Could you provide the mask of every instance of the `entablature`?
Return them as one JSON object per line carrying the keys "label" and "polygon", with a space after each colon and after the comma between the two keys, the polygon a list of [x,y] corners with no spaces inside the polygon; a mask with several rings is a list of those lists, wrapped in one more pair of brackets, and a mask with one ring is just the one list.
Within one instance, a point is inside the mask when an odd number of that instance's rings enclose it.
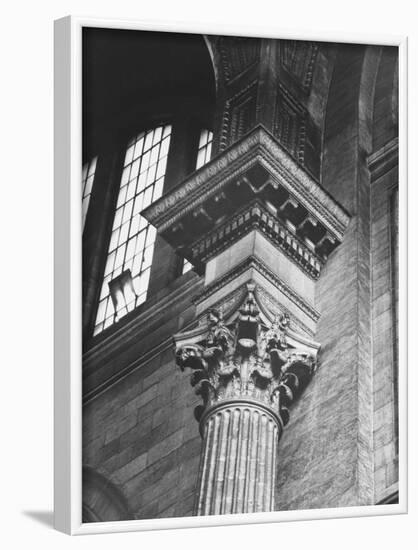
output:
{"label": "entablature", "polygon": [[339,245],[349,221],[349,215],[323,188],[300,167],[263,126],[259,125],[244,137],[142,212],[143,216],[158,229],[163,238],[200,271],[209,257],[221,249],[224,243],[240,237],[245,230],[257,226],[298,261],[305,271],[315,278],[319,275],[320,268],[332,251]]}

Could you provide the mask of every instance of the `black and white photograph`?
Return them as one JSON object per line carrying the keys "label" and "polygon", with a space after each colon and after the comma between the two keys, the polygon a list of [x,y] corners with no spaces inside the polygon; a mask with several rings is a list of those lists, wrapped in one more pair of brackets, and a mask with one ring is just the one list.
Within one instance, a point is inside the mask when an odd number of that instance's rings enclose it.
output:
{"label": "black and white photograph", "polygon": [[411,550],[417,546],[418,504],[418,370],[415,366],[418,236],[418,166],[414,153],[418,146],[418,33],[413,0],[285,1],[98,0],[16,0],[5,5],[1,37],[2,64],[0,95],[2,211],[1,216],[1,459],[2,482],[0,547],[6,550],[271,550]]}
{"label": "black and white photograph", "polygon": [[399,218],[398,129],[399,113],[399,47],[389,45],[107,28],[82,27],[82,160],[81,173],[82,230],[82,523],[256,514],[262,522],[263,513],[317,510],[368,507],[370,516],[407,498],[400,481],[400,450],[406,444],[400,418],[400,382],[399,323]]}

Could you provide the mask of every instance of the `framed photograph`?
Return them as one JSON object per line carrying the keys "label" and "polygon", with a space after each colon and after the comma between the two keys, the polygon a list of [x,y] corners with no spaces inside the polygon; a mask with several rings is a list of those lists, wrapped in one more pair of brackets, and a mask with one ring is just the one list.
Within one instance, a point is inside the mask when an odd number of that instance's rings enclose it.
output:
{"label": "framed photograph", "polygon": [[55,22],[55,524],[58,529],[74,534],[403,513],[407,512],[406,401],[407,364],[406,347],[406,39],[396,37],[338,36],[228,27],[216,28],[66,17]]}

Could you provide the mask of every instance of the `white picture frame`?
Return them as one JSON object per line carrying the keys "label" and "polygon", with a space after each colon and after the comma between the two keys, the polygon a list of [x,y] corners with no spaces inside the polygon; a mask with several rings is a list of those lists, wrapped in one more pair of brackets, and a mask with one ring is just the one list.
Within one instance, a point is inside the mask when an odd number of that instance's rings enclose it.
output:
{"label": "white picture frame", "polygon": [[[71,535],[251,523],[260,523],[407,513],[407,258],[407,87],[407,39],[403,37],[346,34],[328,35],[321,33],[295,33],[280,29],[251,29],[226,25],[213,27],[201,23],[194,25],[175,25],[163,22],[150,24],[139,21],[76,17],[71,16],[55,21],[55,167],[54,171],[55,187],[55,377],[54,443],[55,463],[54,485],[55,495],[55,528]],[[399,504],[304,510],[224,516],[207,516],[82,524],[81,458],[82,372],[81,366],[82,348],[81,337],[81,177],[81,33],[83,27],[96,27],[193,33],[267,37],[272,38],[388,45],[399,47],[399,201],[400,220],[399,279],[399,404]]]}

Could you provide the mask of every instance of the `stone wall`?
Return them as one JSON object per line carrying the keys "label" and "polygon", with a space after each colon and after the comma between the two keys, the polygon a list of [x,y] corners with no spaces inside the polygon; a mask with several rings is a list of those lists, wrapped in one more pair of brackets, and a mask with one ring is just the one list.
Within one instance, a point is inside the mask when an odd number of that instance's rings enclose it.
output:
{"label": "stone wall", "polygon": [[373,263],[372,278],[373,291],[372,296],[373,371],[374,441],[375,464],[374,468],[375,486],[375,500],[380,501],[397,490],[398,472],[398,436],[397,372],[398,367],[397,352],[397,332],[395,323],[397,303],[397,295],[394,274],[398,269],[395,245],[397,234],[396,219],[398,171],[396,166],[372,183],[372,259]]}
{"label": "stone wall", "polygon": [[[137,518],[183,516],[192,515],[199,461],[201,441],[193,411],[199,400],[188,382],[186,374],[180,372],[175,363],[171,336],[183,326],[192,315],[189,298],[190,294],[186,291],[186,296],[165,309],[162,317],[161,301],[155,301],[154,310],[158,323],[142,323],[137,331],[132,329],[132,338],[125,337],[122,342],[123,354],[118,349],[118,342],[115,334],[105,343],[112,348],[112,358],[108,354],[100,355],[103,343],[91,351],[85,360],[85,377],[84,386],[89,397],[83,408],[83,463],[98,471],[118,487],[126,498],[130,509]],[[177,284],[179,289],[196,288],[197,276],[189,272]],[[154,329],[151,333],[146,329],[152,324]],[[124,332],[129,333],[129,327],[124,326]],[[117,381],[111,382],[116,373]],[[128,373],[121,378],[123,370]],[[105,389],[96,391],[101,386]]]}

